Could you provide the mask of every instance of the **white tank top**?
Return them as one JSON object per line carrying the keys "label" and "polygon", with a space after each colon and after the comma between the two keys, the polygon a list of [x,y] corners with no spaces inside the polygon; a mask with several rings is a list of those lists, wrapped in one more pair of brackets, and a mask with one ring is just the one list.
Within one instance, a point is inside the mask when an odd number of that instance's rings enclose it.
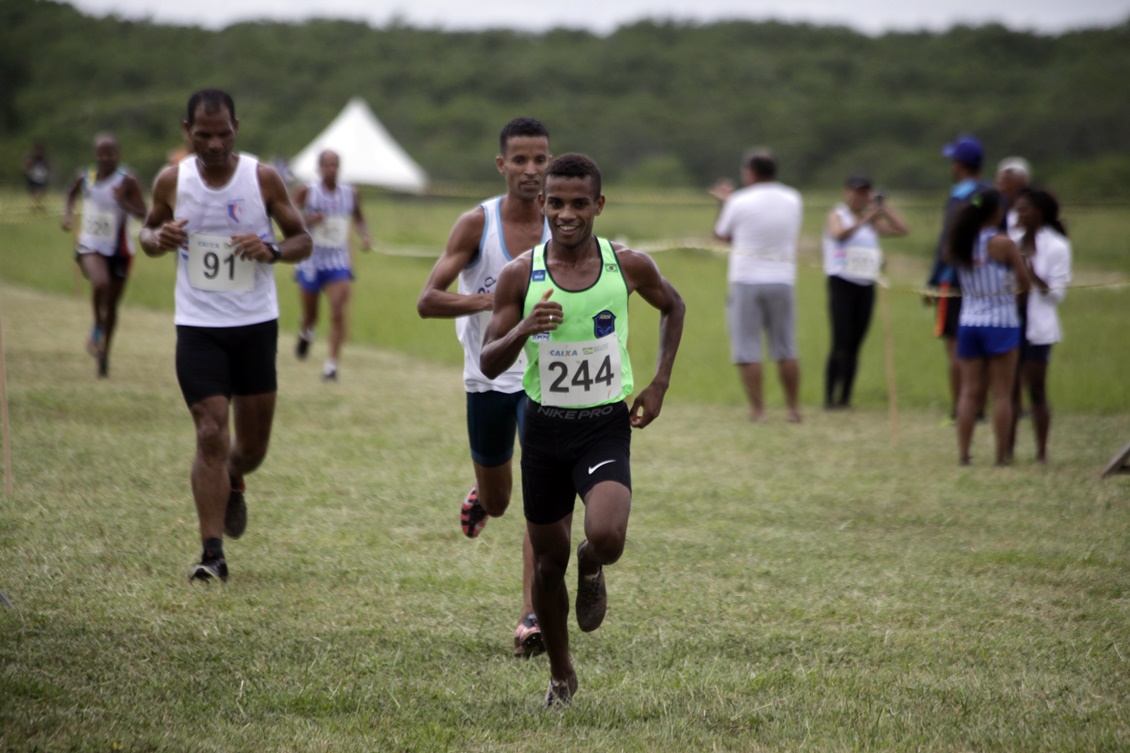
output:
{"label": "white tank top", "polygon": [[308,227],[313,240],[314,247],[311,256],[297,265],[300,272],[305,269],[322,270],[350,269],[349,237],[354,209],[354,191],[350,184],[339,183],[334,191],[328,190],[321,181],[308,183],[304,210],[306,214],[318,213],[324,216],[322,221]]}
{"label": "white tank top", "polygon": [[127,177],[127,172],[120,168],[103,180],[97,181],[97,170],[90,169],[83,178],[82,187],[83,196],[82,219],[77,242],[81,252],[94,252],[104,256],[114,256],[134,253],[127,229],[128,216],[114,197],[114,192]]}
{"label": "white tank top", "polygon": [[[824,270],[826,275],[839,277],[847,281],[860,285],[872,285],[876,280],[882,265],[882,256],[879,243],[879,235],[870,223],[858,227],[847,239],[841,241],[831,237],[826,230],[823,237]],[[844,228],[854,226],[858,219],[845,204],[837,204],[834,210]]]}
{"label": "white tank top", "polygon": [[[486,218],[477,257],[460,272],[458,280],[458,293],[465,295],[480,293],[494,293],[503,266],[526,249],[520,249],[517,254],[511,254],[505,243],[500,212],[502,196],[481,203]],[[483,336],[492,312],[487,311],[456,318],[455,323],[457,336],[464,349],[464,381],[466,392],[493,392],[513,393],[521,391],[526,361],[524,352],[510,368],[493,380],[487,378],[480,369],[479,364]],[[541,242],[547,242],[550,238],[548,223],[544,224]]]}
{"label": "white tank top", "polygon": [[174,215],[174,221],[188,220],[185,229],[189,234],[189,246],[178,250],[178,263],[175,296],[175,324],[211,328],[244,326],[278,319],[279,313],[273,264],[235,259],[223,243],[234,234],[255,234],[267,242],[274,241],[274,232],[264,204],[257,174],[258,161],[249,155],[240,154],[235,172],[228,185],[217,189],[207,186],[200,177],[197,158],[191,157],[179,162]]}

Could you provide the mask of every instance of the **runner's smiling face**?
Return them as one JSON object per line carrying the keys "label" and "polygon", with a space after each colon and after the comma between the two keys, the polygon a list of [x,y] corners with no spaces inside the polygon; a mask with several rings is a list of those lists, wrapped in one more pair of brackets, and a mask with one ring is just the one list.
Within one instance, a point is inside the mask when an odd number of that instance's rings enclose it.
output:
{"label": "runner's smiling face", "polygon": [[591,238],[595,219],[603,211],[604,196],[597,196],[591,175],[583,178],[550,175],[546,180],[544,190],[539,196],[539,204],[548,221],[554,244],[564,249],[581,248]]}
{"label": "runner's smiling face", "polygon": [[545,171],[551,158],[548,139],[543,136],[513,136],[507,142],[505,152],[496,157],[496,167],[506,180],[508,193],[532,202],[540,192]]}
{"label": "runner's smiling face", "polygon": [[193,147],[194,152],[205,168],[223,168],[229,166],[232,155],[235,137],[238,131],[238,121],[233,120],[229,111],[224,106],[215,112],[208,112],[204,104],[200,104],[194,114],[194,122],[190,125],[185,123],[185,131]]}

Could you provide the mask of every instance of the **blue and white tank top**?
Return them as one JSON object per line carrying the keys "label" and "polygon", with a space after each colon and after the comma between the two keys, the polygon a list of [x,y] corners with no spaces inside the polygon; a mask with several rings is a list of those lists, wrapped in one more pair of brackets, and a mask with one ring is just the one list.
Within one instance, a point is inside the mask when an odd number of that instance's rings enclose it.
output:
{"label": "blue and white tank top", "polygon": [[961,290],[962,300],[959,323],[962,326],[998,327],[1019,327],[1019,318],[1015,295],[1014,276],[1010,267],[992,260],[988,254],[989,241],[998,233],[998,228],[985,228],[976,241],[971,266],[955,265]]}
{"label": "blue and white tank top", "polygon": [[97,179],[97,170],[92,168],[83,175],[81,186],[83,198],[82,219],[77,241],[80,253],[94,252],[104,256],[131,255],[135,252],[127,232],[128,214],[120,206],[114,194],[129,174],[120,168],[103,180]]}
{"label": "blue and white tank top", "polygon": [[178,163],[177,191],[175,200],[174,221],[187,220],[188,245],[179,249],[175,299],[175,324],[213,328],[244,326],[278,319],[279,313],[273,264],[242,259],[232,253],[229,243],[232,234],[255,234],[268,243],[274,240],[274,231],[263,200],[257,172],[258,160],[246,154],[240,154],[231,180],[224,187],[212,188],[203,182],[195,156]]}
{"label": "blue and white tank top", "polygon": [[324,217],[320,222],[307,226],[313,241],[313,251],[311,256],[296,265],[296,274],[309,270],[350,270],[349,238],[355,205],[355,194],[351,184],[338,183],[334,190],[330,190],[320,181],[308,183],[304,210],[306,214],[320,214]]}
{"label": "blue and white tank top", "polygon": [[[514,254],[506,247],[500,211],[502,195],[481,203],[485,220],[477,256],[458,274],[458,294],[494,293],[503,266],[528,249],[516,249]],[[522,391],[522,380],[526,363],[525,354],[521,355],[511,367],[493,380],[486,377],[479,367],[483,336],[492,312],[486,311],[455,318],[456,334],[464,350],[464,382],[466,391],[474,393],[492,391],[511,393]],[[543,225],[542,242],[546,242],[551,238],[547,222]]]}

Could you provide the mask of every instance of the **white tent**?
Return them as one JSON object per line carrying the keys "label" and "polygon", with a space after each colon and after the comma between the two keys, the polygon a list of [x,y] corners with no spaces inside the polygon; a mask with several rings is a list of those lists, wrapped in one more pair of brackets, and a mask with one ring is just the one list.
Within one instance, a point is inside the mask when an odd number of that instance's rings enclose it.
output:
{"label": "white tent", "polygon": [[426,173],[399,145],[383,126],[363,99],[354,96],[324,131],[320,134],[291,161],[290,168],[295,178],[304,181],[318,180],[318,157],[326,149],[334,150],[340,156],[341,166],[338,178],[343,182],[384,187],[404,191],[419,193],[424,191],[428,181]]}

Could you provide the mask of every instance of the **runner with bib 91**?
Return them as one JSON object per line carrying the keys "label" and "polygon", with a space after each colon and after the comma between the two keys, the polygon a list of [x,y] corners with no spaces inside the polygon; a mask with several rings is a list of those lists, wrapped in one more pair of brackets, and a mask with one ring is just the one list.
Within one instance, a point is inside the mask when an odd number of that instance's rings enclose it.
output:
{"label": "runner with bib 91", "polygon": [[[552,672],[546,706],[568,703],[578,686],[568,647],[568,594],[564,579],[570,557],[572,517],[577,494],[585,504],[584,539],[577,550],[576,620],[583,632],[595,631],[604,619],[607,603],[603,566],[615,563],[623,552],[631,503],[630,428],[644,428],[659,416],[682,333],[685,311],[683,299],[647,255],[594,236],[593,225],[604,206],[599,169],[590,158],[567,153],[548,166],[539,203],[547,219],[552,238],[504,266],[495,293],[493,314],[485,333],[479,366],[488,379],[502,373],[525,351],[527,363],[522,385],[527,395],[522,461],[524,509],[535,561],[533,598]],[[654,378],[636,397],[629,411],[625,399],[633,391],[633,376],[628,351],[628,297],[634,291],[660,312],[658,359]]]}

